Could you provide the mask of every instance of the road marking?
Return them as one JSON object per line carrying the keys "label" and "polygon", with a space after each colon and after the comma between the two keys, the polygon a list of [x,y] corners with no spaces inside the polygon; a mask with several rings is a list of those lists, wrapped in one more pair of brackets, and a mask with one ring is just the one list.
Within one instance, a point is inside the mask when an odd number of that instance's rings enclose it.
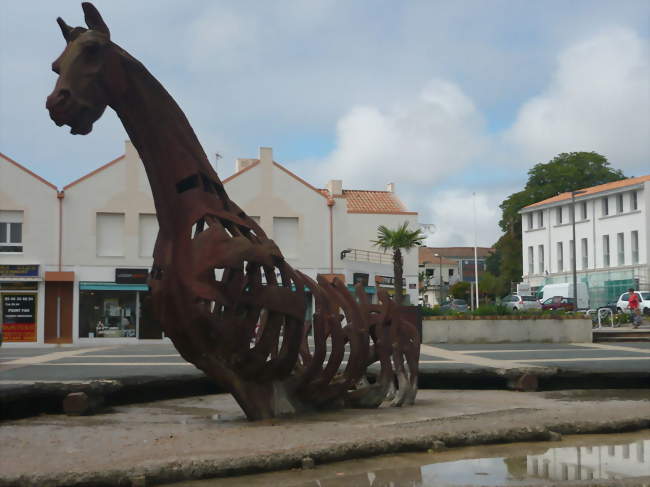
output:
{"label": "road marking", "polygon": [[526,363],[507,360],[501,360],[491,359],[475,356],[467,356],[469,355],[423,344],[421,346],[421,354],[442,358],[459,363],[466,363],[481,366],[502,369],[528,367]]}
{"label": "road marking", "polygon": [[130,366],[179,366],[177,365],[186,366],[193,366],[193,364],[186,362],[154,362],[148,363],[144,362],[77,362],[67,363],[32,363],[26,365],[49,366],[53,367],[60,366]]}
{"label": "road marking", "polygon": [[81,385],[98,383],[98,382],[110,384],[115,383],[119,383],[119,380],[107,379],[91,379],[69,380],[47,380],[37,379],[35,380],[0,380],[0,385],[22,385],[47,384],[79,384]]}
{"label": "road marking", "polygon": [[621,351],[641,353],[650,354],[650,349],[645,349],[632,347],[628,346],[618,345],[612,345],[604,343],[576,343],[575,345],[582,347],[589,348],[606,350]]}
{"label": "road marking", "polygon": [[529,352],[533,352],[537,353],[542,352],[571,352],[577,349],[566,348],[564,349],[522,349],[492,350],[488,349],[484,350],[454,350],[454,352],[464,354],[494,353],[508,353]]}
{"label": "road marking", "polygon": [[152,355],[144,354],[131,355],[127,354],[115,354],[111,355],[107,354],[106,355],[102,354],[103,355],[95,354],[82,357],[84,358],[93,358],[91,359],[98,358],[147,358],[151,357],[155,358],[170,357],[175,357],[180,358],[180,354],[176,353],[177,354],[150,354]]}
{"label": "road marking", "polygon": [[604,361],[622,361],[645,360],[650,360],[650,356],[643,356],[641,357],[609,357],[587,358],[564,358],[532,359],[527,360],[527,362],[569,362]]}
{"label": "road marking", "polygon": [[111,349],[116,347],[101,347],[89,348],[49,353],[33,357],[25,357],[2,363],[3,366],[8,365],[14,365],[18,366],[23,365],[34,365],[81,355],[94,351],[102,351]]}

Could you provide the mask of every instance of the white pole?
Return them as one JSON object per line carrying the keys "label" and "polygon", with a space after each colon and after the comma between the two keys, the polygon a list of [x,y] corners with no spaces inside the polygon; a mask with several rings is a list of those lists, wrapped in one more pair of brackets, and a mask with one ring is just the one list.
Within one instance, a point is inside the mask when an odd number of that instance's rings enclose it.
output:
{"label": "white pole", "polygon": [[474,191],[473,196],[473,203],[474,235],[474,259],[475,281],[475,307],[479,307],[479,300],[478,277],[477,250],[477,243],[476,220],[476,206],[475,197],[476,195]]}

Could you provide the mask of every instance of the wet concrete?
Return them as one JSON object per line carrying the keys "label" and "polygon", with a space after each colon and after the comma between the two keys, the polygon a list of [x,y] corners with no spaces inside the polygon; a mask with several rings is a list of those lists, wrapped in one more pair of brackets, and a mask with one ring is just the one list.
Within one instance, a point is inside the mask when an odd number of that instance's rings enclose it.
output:
{"label": "wet concrete", "polygon": [[443,444],[452,447],[521,441],[545,441],[555,436],[552,432],[563,434],[631,431],[650,427],[650,389],[622,393],[618,390],[519,393],[510,391],[421,391],[414,407],[318,412],[296,417],[249,423],[230,395],[213,395],[118,407],[96,416],[72,417],[49,415],[4,422],[0,431],[0,444],[4,445],[0,461],[0,485],[152,485],[197,478],[220,477],[296,467],[306,455],[318,464],[389,453],[437,449]]}

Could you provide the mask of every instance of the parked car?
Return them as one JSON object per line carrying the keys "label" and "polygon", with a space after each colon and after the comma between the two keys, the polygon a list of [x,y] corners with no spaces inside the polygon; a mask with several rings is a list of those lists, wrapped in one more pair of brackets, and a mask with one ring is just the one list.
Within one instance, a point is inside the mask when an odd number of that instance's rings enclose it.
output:
{"label": "parked car", "polygon": [[542,310],[558,310],[575,311],[576,307],[574,298],[569,298],[561,296],[555,296],[545,300],[542,304]]}
{"label": "parked car", "polygon": [[468,306],[466,301],[462,299],[454,299],[449,302],[442,305],[440,310],[448,310],[460,312],[464,312],[468,311]]}
{"label": "parked car", "polygon": [[[639,297],[640,301],[639,308],[644,315],[650,315],[650,292],[646,291],[634,291]],[[621,294],[616,304],[617,312],[624,312],[628,310],[629,292]]]}
{"label": "parked car", "polygon": [[502,298],[502,302],[501,304],[514,311],[518,311],[532,309],[541,309],[542,306],[535,296],[529,296],[514,294]]}

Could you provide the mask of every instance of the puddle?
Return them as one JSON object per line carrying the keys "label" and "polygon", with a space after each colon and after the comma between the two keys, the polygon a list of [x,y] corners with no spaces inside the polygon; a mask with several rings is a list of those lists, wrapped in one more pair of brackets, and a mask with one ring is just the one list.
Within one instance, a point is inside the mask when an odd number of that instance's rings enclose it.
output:
{"label": "puddle", "polygon": [[295,470],[228,478],[177,483],[169,486],[180,487],[250,487],[273,486],[300,487],[421,487],[550,485],[569,485],[576,481],[594,481],[601,485],[614,485],[624,479],[645,478],[644,485],[650,481],[650,430],[625,434],[569,436],[557,443],[521,443],[505,445],[489,445],[430,453],[400,454],[321,465],[311,470]]}

